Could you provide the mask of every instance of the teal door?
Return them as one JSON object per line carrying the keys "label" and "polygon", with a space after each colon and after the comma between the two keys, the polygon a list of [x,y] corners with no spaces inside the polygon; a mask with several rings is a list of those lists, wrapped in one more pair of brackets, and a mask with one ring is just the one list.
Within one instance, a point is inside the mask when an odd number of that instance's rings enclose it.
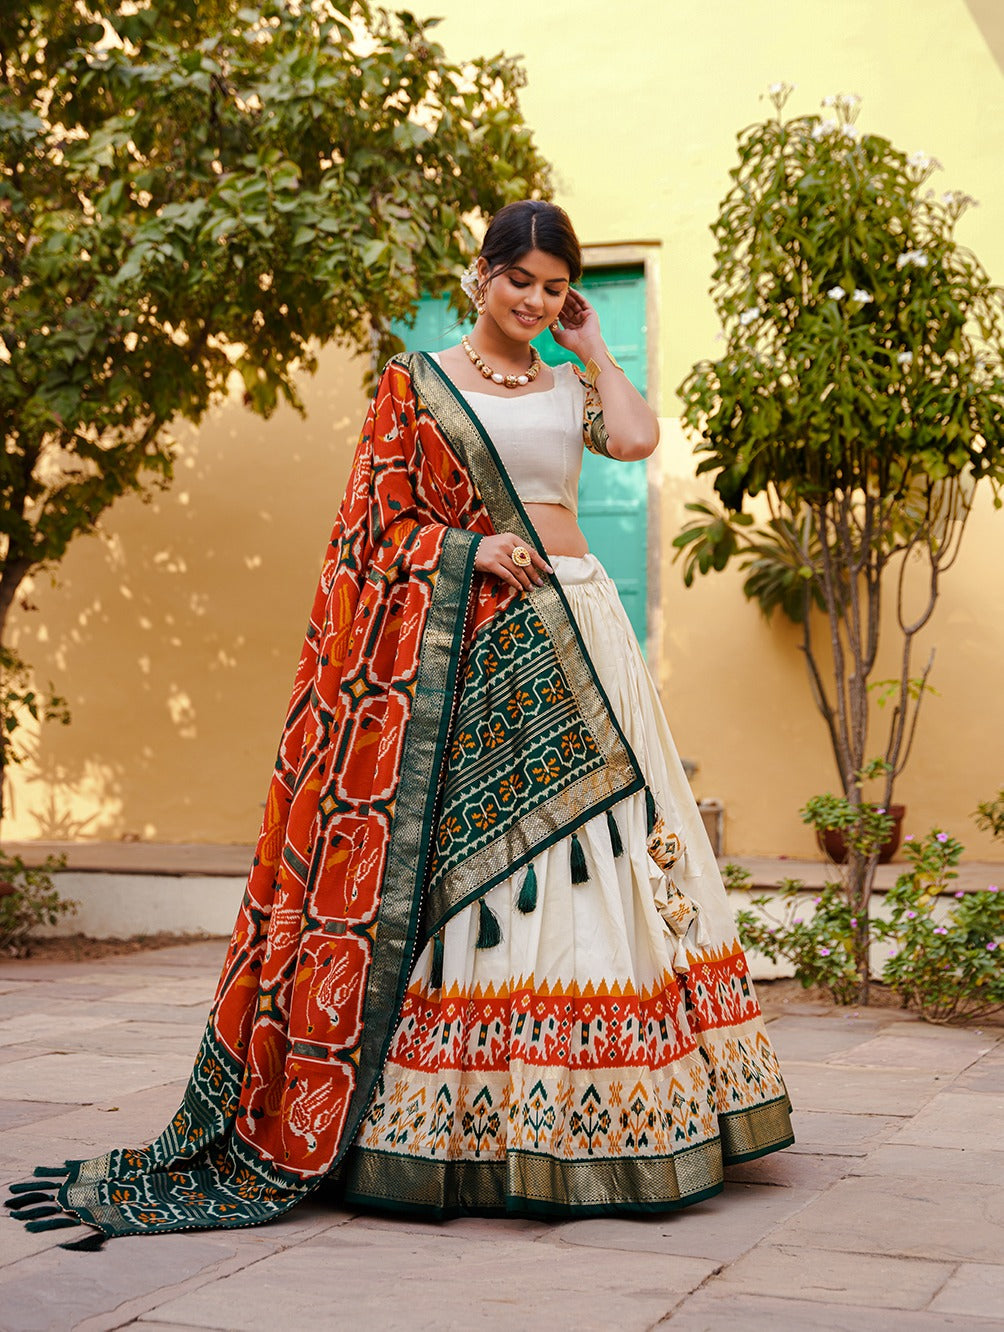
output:
{"label": "teal door", "polygon": [[[647,482],[645,461],[625,463],[585,453],[579,493],[579,521],[590,546],[615,581],[629,617],[644,651],[647,631]],[[644,395],[647,388],[647,351],[645,333],[645,283],[642,265],[587,270],[579,285],[598,312],[606,343],[636,388]],[[456,343],[467,327],[444,300],[423,299],[413,325],[395,325],[394,331],[410,347],[433,351]],[[551,365],[576,359],[558,345],[547,331],[535,341],[544,360]]]}

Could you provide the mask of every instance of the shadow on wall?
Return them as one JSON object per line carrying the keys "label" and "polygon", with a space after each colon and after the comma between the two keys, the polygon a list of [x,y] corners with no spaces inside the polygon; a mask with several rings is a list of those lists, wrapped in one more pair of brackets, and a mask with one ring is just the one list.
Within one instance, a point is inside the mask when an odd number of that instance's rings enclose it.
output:
{"label": "shadow on wall", "polygon": [[198,431],[180,425],[174,483],[147,503],[130,496],[111,509],[99,538],[73,545],[52,586],[36,584],[31,593],[38,612],[23,612],[17,624],[17,648],[68,701],[73,715],[71,726],[42,728],[34,761],[13,774],[9,837],[251,841],[255,833],[323,552],[337,511],[365,408],[360,364],[331,349],[303,388],[307,420],[284,407],[265,423],[234,401],[221,405]]}

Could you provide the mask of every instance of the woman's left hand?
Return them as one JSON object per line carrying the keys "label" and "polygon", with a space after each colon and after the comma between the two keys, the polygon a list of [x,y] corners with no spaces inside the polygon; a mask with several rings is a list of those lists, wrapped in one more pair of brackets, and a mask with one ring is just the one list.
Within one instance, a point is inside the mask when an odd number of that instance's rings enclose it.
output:
{"label": "woman's left hand", "polygon": [[557,329],[552,325],[551,331],[557,343],[586,363],[598,348],[602,348],[603,344],[597,312],[581,293],[570,288],[560,315]]}

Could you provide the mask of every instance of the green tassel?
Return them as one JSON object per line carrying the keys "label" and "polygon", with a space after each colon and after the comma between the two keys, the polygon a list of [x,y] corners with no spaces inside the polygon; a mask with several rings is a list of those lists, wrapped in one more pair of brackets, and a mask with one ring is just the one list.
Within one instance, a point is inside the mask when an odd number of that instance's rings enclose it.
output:
{"label": "green tassel", "polygon": [[534,867],[531,863],[528,869],[523,881],[516,903],[517,909],[524,914],[532,913],[536,909],[537,901],[537,880]]}
{"label": "green tassel", "polygon": [[51,1178],[66,1178],[69,1174],[69,1170],[64,1163],[64,1166],[59,1168],[36,1167],[33,1172],[34,1177]]}
{"label": "green tassel", "polygon": [[79,1227],[81,1223],[69,1216],[64,1215],[43,1220],[30,1221],[24,1224],[27,1232],[38,1233],[61,1228]]}
{"label": "green tassel", "polygon": [[433,938],[432,945],[432,958],[429,979],[430,988],[441,989],[443,982],[443,961],[444,949],[443,932],[439,931]]}
{"label": "green tassel", "polygon": [[589,880],[588,868],[586,862],[583,849],[577,835],[573,833],[571,839],[571,879],[573,884],[582,884]]}
{"label": "green tassel", "polygon": [[623,854],[623,845],[618,826],[612,810],[608,809],[606,817],[612,852],[615,858],[620,858]]}
{"label": "green tassel", "polygon": [[102,1248],[108,1236],[101,1232],[95,1232],[80,1239],[57,1246],[67,1250],[86,1251],[95,1251]]}
{"label": "green tassel", "polygon": [[15,1183],[8,1185],[8,1192],[13,1195],[33,1193],[44,1187],[38,1180],[32,1180],[28,1181]]}
{"label": "green tassel", "polygon": [[650,789],[646,787],[645,795],[646,799],[647,831],[647,835],[651,835],[655,829],[657,819],[655,802],[654,797]]}
{"label": "green tassel", "polygon": [[480,915],[479,920],[479,930],[476,947],[480,949],[492,948],[498,945],[502,939],[501,928],[497,918],[488,906],[483,896],[479,902]]}
{"label": "green tassel", "polygon": [[55,1216],[64,1214],[61,1206],[49,1204],[51,1205],[31,1207],[26,1210],[17,1210],[10,1213],[12,1218],[19,1221],[28,1221],[40,1219],[44,1217]]}
{"label": "green tassel", "polygon": [[35,1191],[22,1193],[6,1200],[3,1205],[7,1208],[22,1208],[41,1203],[51,1203],[55,1201],[54,1195],[48,1193]]}

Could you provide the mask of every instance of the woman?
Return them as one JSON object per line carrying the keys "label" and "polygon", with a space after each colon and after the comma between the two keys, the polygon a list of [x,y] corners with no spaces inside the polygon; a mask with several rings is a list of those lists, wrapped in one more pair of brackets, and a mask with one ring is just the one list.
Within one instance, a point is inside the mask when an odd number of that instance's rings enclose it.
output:
{"label": "woman", "polygon": [[[248,887],[184,1103],[155,1143],[59,1168],[58,1214],[28,1222],[38,1228],[86,1221],[106,1235],[260,1223],[282,1213],[327,1180],[345,1200],[441,1217],[471,1212],[570,1216],[670,1209],[718,1192],[724,1163],[749,1159],[792,1142],[787,1101],[712,856],[656,696],[622,607],[575,520],[582,444],[619,459],[646,458],[658,444],[657,420],[605,349],[595,311],[572,286],[582,272],[579,247],[566,215],[552,204],[525,200],[495,216],[470,279],[478,316],[470,336],[437,357],[401,356],[386,367],[368,415],[317,593]],[[530,341],[547,327],[587,368],[544,367]]]}

